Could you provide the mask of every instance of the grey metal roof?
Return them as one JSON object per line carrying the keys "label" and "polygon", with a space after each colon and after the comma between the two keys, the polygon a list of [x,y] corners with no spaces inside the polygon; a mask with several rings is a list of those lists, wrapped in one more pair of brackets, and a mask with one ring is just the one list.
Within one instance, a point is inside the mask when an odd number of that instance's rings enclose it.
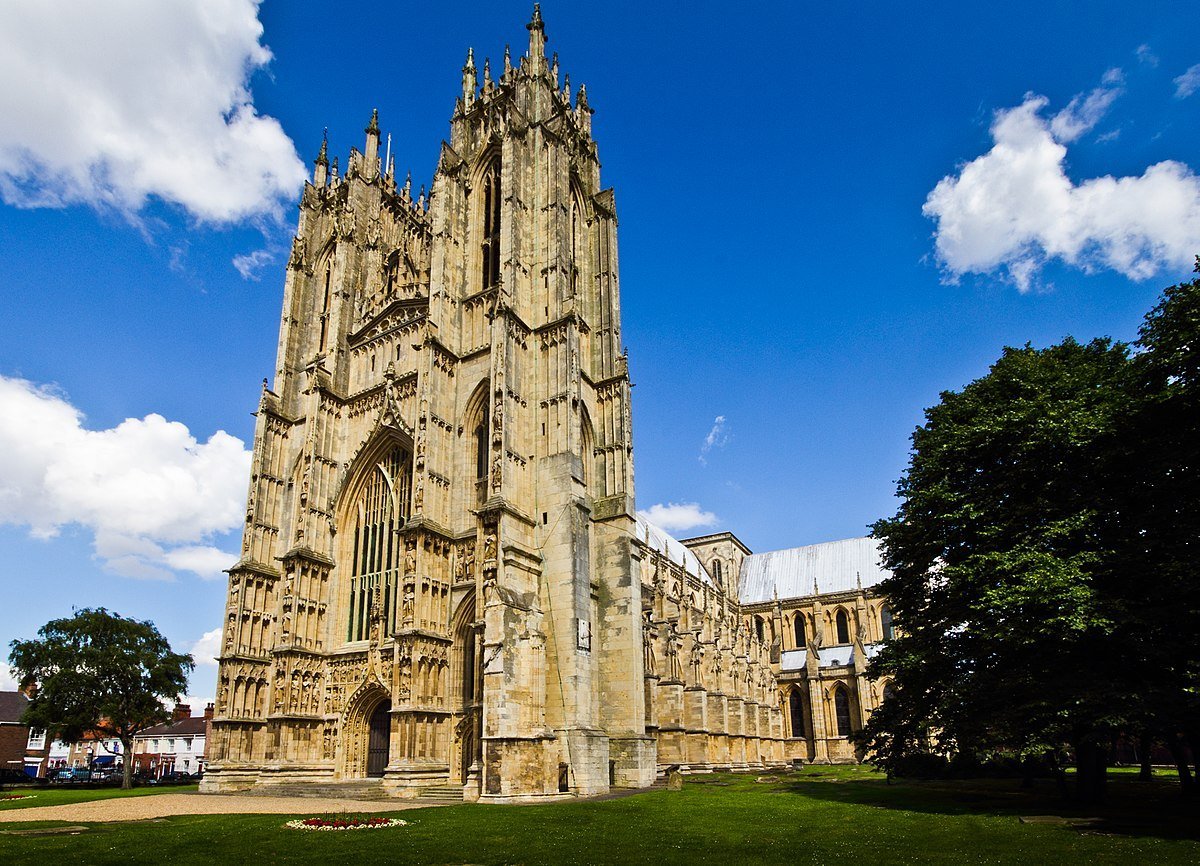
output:
{"label": "grey metal roof", "polygon": [[713,581],[694,553],[664,530],[648,521],[640,512],[636,518],[636,533],[638,540],[660,553],[674,563],[682,565],[687,572],[703,580],[711,585]]}
{"label": "grey metal roof", "polygon": [[739,583],[739,594],[742,605],[768,601],[775,598],[786,599],[855,590],[859,576],[864,589],[876,585],[890,574],[880,563],[879,542],[873,538],[861,537],[751,555],[743,559]]}

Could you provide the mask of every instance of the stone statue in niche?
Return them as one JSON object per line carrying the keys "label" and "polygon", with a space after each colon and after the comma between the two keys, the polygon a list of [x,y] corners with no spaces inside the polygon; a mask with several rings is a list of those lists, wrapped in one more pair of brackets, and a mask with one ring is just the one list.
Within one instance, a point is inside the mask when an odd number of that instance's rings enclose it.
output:
{"label": "stone statue in niche", "polygon": [[655,630],[651,618],[652,611],[647,610],[643,612],[643,626],[642,630],[644,657],[644,675],[656,674],[656,661],[654,647]]}
{"label": "stone statue in niche", "polygon": [[669,679],[681,681],[683,674],[679,657],[680,639],[674,621],[669,621],[668,626],[666,645],[667,671]]}
{"label": "stone statue in niche", "polygon": [[703,685],[702,669],[703,657],[703,648],[699,640],[695,637],[693,637],[690,656],[690,665],[692,669],[692,676],[693,684],[699,686]]}

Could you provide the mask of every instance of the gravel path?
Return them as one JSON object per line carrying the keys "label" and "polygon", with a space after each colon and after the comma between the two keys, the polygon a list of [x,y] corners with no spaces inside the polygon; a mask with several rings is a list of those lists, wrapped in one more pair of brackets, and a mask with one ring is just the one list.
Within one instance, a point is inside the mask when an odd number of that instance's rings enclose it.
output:
{"label": "gravel path", "polygon": [[354,812],[377,813],[423,808],[429,805],[400,800],[370,801],[347,799],[332,799],[184,793],[170,793],[131,797],[120,797],[63,805],[7,809],[0,812],[0,823],[52,820],[75,822],[107,822],[143,820],[177,815],[250,813],[319,816],[327,813]]}

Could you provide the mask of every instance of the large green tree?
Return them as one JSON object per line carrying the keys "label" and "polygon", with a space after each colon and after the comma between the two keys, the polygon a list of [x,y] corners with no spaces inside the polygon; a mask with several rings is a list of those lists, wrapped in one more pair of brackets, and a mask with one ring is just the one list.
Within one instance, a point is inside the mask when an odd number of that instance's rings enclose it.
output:
{"label": "large green tree", "polygon": [[911,462],[897,489],[903,501],[896,515],[874,525],[892,576],[881,584],[902,631],[881,653],[871,672],[892,677],[896,692],[871,718],[860,738],[883,765],[895,767],[912,753],[928,749],[975,756],[998,747],[1032,752],[1069,742],[1078,758],[1080,795],[1091,800],[1103,795],[1104,744],[1128,711],[1119,686],[1106,676],[1113,624],[1097,588],[1098,570],[1111,556],[1098,527],[1101,474],[1117,419],[1127,412],[1130,363],[1127,346],[1099,339],[1083,345],[1069,339],[1048,349],[1008,348],[986,375],[957,392],[945,392],[914,434]]}
{"label": "large green tree", "polygon": [[1200,760],[1200,581],[1196,566],[1200,559],[1200,279],[1166,288],[1157,306],[1147,314],[1136,345],[1131,407],[1115,437],[1103,507],[1104,533],[1116,549],[1102,589],[1115,622],[1116,642],[1122,650],[1112,674],[1127,684],[1130,696],[1137,701],[1135,734],[1165,742],[1176,758],[1185,790],[1192,787],[1183,744],[1190,745],[1193,764]]}
{"label": "large green tree", "polygon": [[123,788],[132,787],[133,737],[141,731],[171,718],[164,702],[177,700],[186,690],[188,675],[194,666],[191,655],[175,653],[152,622],[123,617],[100,608],[78,610],[72,617],[53,620],[39,630],[39,639],[11,642],[9,662],[31,699],[22,721],[66,741],[77,741],[88,733],[119,739],[124,755]]}

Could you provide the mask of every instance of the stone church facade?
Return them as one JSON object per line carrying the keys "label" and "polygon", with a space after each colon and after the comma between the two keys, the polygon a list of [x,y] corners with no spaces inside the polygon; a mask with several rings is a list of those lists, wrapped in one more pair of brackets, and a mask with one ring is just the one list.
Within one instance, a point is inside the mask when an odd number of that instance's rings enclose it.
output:
{"label": "stone church facade", "polygon": [[231,571],[205,791],[369,780],[398,797],[451,786],[469,800],[504,802],[648,786],[662,767],[761,767],[794,757],[839,759],[850,752],[798,745],[789,724],[780,605],[742,604],[735,556],[713,575],[709,557],[723,542],[681,544],[636,516],[634,500],[629,372],[621,341],[615,194],[602,186],[586,91],[560,81],[557,58],[546,58],[543,22],[535,7],[527,54],[494,70],[467,57],[461,91],[428,195],[398,181],[390,158],[381,159],[379,119],[372,115],[363,151],[352,150],[343,173],[322,145],[311,183],[305,185],[286,278],[275,380],[265,384],[258,409],[242,552]]}

